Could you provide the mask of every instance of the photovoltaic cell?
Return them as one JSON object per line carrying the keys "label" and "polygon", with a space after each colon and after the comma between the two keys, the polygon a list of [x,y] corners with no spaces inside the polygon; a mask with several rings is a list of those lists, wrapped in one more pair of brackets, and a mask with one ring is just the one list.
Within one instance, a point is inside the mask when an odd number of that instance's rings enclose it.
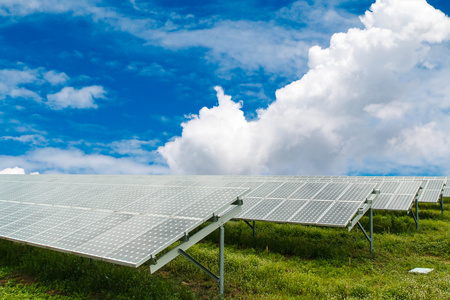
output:
{"label": "photovoltaic cell", "polygon": [[268,221],[279,222],[285,222],[289,221],[292,216],[307,203],[307,200],[284,200],[279,206],[268,215],[264,219]]}
{"label": "photovoltaic cell", "polygon": [[410,208],[412,204],[411,197],[408,195],[396,195],[388,205],[386,209],[391,210],[397,210],[406,211]]}
{"label": "photovoltaic cell", "polygon": [[349,184],[345,183],[329,183],[317,194],[313,197],[313,199],[322,200],[337,200],[342,193],[349,187]]}
{"label": "photovoltaic cell", "polygon": [[395,193],[398,188],[399,188],[400,184],[400,182],[395,182],[396,181],[392,182],[384,182],[380,184],[379,189],[383,194],[391,194]]}
{"label": "photovoltaic cell", "polygon": [[445,187],[443,191],[443,197],[450,197],[450,187]]}
{"label": "photovoltaic cell", "polygon": [[434,203],[438,201],[440,197],[441,193],[441,191],[439,190],[426,190],[422,192],[419,199],[420,202],[425,202]]}
{"label": "photovoltaic cell", "polygon": [[415,195],[418,191],[421,185],[421,182],[417,181],[413,181],[407,182],[403,181],[405,182],[401,182],[401,184],[399,188],[396,192],[398,195]]}
{"label": "photovoltaic cell", "polygon": [[285,182],[278,188],[268,195],[268,197],[273,198],[281,198],[283,199],[287,198],[297,190],[297,189],[301,188],[304,184],[303,182]]}
{"label": "photovoltaic cell", "polygon": [[270,213],[274,208],[281,204],[281,203],[280,199],[275,199],[267,198],[269,199],[264,199],[251,209],[245,212],[240,214],[239,218],[246,219],[259,220],[264,219],[264,217]]}
{"label": "photovoltaic cell", "polygon": [[361,201],[362,199],[366,199],[372,192],[374,188],[375,185],[372,183],[354,183],[350,185],[350,186],[339,198],[340,201]]}
{"label": "photovoltaic cell", "polygon": [[315,224],[318,220],[324,213],[326,210],[334,204],[334,201],[309,201],[301,210],[290,219],[290,222],[308,224]]}
{"label": "photovoltaic cell", "polygon": [[357,202],[350,202],[340,201],[334,203],[317,223],[320,225],[324,225],[337,226],[345,227],[351,219],[357,212],[361,204]]}
{"label": "photovoltaic cell", "polygon": [[289,197],[291,199],[310,199],[316,194],[323,188],[327,185],[327,183],[317,182],[309,182],[302,186],[302,187]]}
{"label": "photovoltaic cell", "polygon": [[145,233],[130,241],[116,250],[104,256],[106,259],[132,264],[140,264],[148,260],[153,255],[164,249],[171,244],[174,236],[178,239],[182,237],[184,232],[188,232],[200,221],[196,220],[188,219],[171,218],[166,220]]}
{"label": "photovoltaic cell", "polygon": [[372,206],[373,209],[376,210],[385,210],[388,206],[391,200],[394,196],[393,194],[379,194],[377,199],[374,202]]}
{"label": "photovoltaic cell", "polygon": [[248,195],[248,197],[265,197],[271,193],[283,183],[280,182],[266,182],[257,188],[251,191]]}

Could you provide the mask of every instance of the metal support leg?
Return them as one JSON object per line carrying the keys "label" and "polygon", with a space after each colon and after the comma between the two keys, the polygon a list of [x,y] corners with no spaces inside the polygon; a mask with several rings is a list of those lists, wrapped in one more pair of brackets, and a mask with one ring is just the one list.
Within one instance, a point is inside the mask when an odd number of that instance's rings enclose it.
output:
{"label": "metal support leg", "polygon": [[370,245],[370,251],[371,255],[372,255],[374,251],[373,242],[373,212],[371,207],[369,210],[369,227],[370,237],[367,233],[359,221],[357,223],[359,227],[362,231],[368,241],[369,241]]}
{"label": "metal support leg", "polygon": [[247,220],[244,220],[245,223],[251,228],[252,228],[253,232],[253,237],[257,236],[256,235],[256,225],[254,220],[251,225]]}
{"label": "metal support leg", "polygon": [[444,213],[444,206],[443,195],[441,192],[440,198],[441,212],[442,216]]}
{"label": "metal support leg", "polygon": [[418,200],[416,197],[415,204],[415,208],[416,212],[413,211],[412,208],[410,210],[416,224],[416,229],[418,232],[419,228],[419,215],[418,204]]}
{"label": "metal support leg", "polygon": [[184,251],[182,249],[178,249],[178,253],[187,259],[191,262],[198,267],[208,275],[219,283],[219,294],[221,299],[225,298],[224,297],[224,227],[220,225],[220,230],[219,253],[219,276],[217,276],[199,262],[192,257]]}
{"label": "metal support leg", "polygon": [[374,250],[373,243],[373,209],[371,208],[370,207],[369,211],[370,233],[370,252],[372,255]]}
{"label": "metal support leg", "polygon": [[219,294],[222,300],[224,297],[224,228],[222,225],[220,228],[220,236],[219,255]]}

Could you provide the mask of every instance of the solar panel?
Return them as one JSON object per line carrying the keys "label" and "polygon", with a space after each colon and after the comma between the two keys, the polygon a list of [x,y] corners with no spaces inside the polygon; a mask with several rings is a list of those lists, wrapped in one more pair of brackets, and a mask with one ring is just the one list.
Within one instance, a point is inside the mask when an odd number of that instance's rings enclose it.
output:
{"label": "solar panel", "polygon": [[445,187],[443,191],[443,197],[450,197],[450,187]]}
{"label": "solar panel", "polygon": [[439,201],[440,199],[441,193],[443,192],[445,180],[443,179],[431,179],[423,181],[425,182],[424,187],[419,196],[418,202],[422,202],[435,203]]}
{"label": "solar panel", "polygon": [[137,267],[202,224],[221,211],[235,207],[232,203],[241,195],[247,192],[249,188],[224,187],[228,181],[217,178],[198,181],[199,177],[153,176],[107,176],[73,175],[48,175],[31,176],[0,177],[0,186],[5,187],[0,192],[0,237],[60,251],[131,266]]}
{"label": "solar panel", "polygon": [[419,200],[421,202],[425,202],[434,203],[438,201],[441,194],[441,190],[424,190],[421,194]]}

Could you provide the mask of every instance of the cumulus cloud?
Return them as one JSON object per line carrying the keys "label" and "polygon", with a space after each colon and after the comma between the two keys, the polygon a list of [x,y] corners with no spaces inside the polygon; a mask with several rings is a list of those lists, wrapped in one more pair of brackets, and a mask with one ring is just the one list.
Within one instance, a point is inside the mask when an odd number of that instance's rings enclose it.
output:
{"label": "cumulus cloud", "polygon": [[[379,0],[360,18],[364,28],[351,28],[347,32],[333,34],[328,48],[313,47],[309,50],[308,71],[302,78],[276,91],[276,100],[266,109],[260,109],[255,120],[245,120],[241,104],[233,101],[220,88],[216,88],[219,104],[212,108],[204,108],[190,120],[182,124],[182,134],[158,149],[173,171],[180,174],[193,173],[209,174],[214,173],[253,174],[276,173],[301,174],[337,174],[349,172],[380,172],[380,166],[373,163],[383,161],[382,172],[388,173],[400,166],[414,165],[419,153],[427,158],[419,162],[422,171],[431,169],[443,173],[450,167],[450,157],[441,150],[430,150],[439,142],[446,144],[450,139],[450,135],[439,128],[449,128],[448,113],[450,97],[448,86],[449,60],[444,57],[438,58],[433,55],[436,51],[449,52],[450,18],[432,7],[423,0]],[[424,67],[424,63],[430,66],[432,61],[433,68]]]}
{"label": "cumulus cloud", "polygon": [[95,99],[104,99],[106,92],[102,86],[90,86],[79,89],[75,89],[72,87],[64,87],[61,91],[54,94],[47,94],[47,103],[50,107],[54,109],[75,108],[79,109],[94,108],[98,108],[98,106],[95,102]]}
{"label": "cumulus cloud", "polygon": [[0,174],[25,174],[25,170],[22,168],[20,168],[16,166],[17,167],[11,168],[6,168],[0,171]]}
{"label": "cumulus cloud", "polygon": [[[9,98],[21,98],[38,102],[42,102],[42,98],[41,94],[45,94],[48,86],[52,89],[64,84],[70,79],[66,73],[53,70],[48,71],[43,67],[32,69],[26,66],[16,68],[0,69],[0,101]],[[77,90],[72,87],[65,87],[59,92],[47,95],[48,102],[47,103],[51,108],[60,109],[68,107],[77,108],[97,108],[93,98],[103,98],[106,93],[102,86],[89,86]]]}
{"label": "cumulus cloud", "polygon": [[20,156],[14,156],[0,155],[0,169],[7,168],[12,165],[19,165],[27,170],[34,171],[38,170],[42,173],[48,173],[109,174],[167,174],[170,170],[163,165],[157,165],[143,164],[127,157],[117,158],[112,156],[97,154],[87,154],[77,148],[63,149],[48,147],[46,148],[39,148],[28,152]]}

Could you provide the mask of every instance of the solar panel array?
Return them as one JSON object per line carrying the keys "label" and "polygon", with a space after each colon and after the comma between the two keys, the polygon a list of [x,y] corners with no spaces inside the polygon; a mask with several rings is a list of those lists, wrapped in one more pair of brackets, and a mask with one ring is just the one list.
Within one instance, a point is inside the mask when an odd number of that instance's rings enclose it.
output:
{"label": "solar panel array", "polygon": [[425,202],[437,202],[447,178],[438,177],[344,176],[107,176],[85,175],[45,175],[33,176],[1,175],[0,180],[0,236],[9,239],[136,267],[158,253],[190,231],[202,224],[214,214],[224,214],[238,196],[252,190],[244,199],[243,211],[237,218],[242,219],[305,224],[312,225],[345,227],[356,214],[367,208],[366,200],[376,187],[381,193],[373,205],[373,209],[398,210],[409,210],[421,185],[423,190],[419,198]]}
{"label": "solar panel array", "polygon": [[150,259],[219,212],[230,207],[237,197],[247,192],[247,188],[232,187],[194,180],[189,177],[177,178],[162,176],[133,176],[47,175],[32,176],[2,175],[0,179],[0,237],[33,245],[130,266],[137,267]]}
{"label": "solar panel array", "polygon": [[[284,222],[311,225],[345,227],[360,208],[363,208],[365,201],[374,190],[376,183],[304,182],[296,181],[298,182],[266,182],[251,191],[244,199],[243,211],[235,218],[239,219],[267,221],[274,222]],[[268,189],[269,185],[272,189]]]}
{"label": "solar panel array", "polygon": [[[335,226],[344,227],[349,215],[356,213],[360,207],[355,209],[355,204],[340,205],[335,204],[331,210],[331,201],[340,199],[328,198],[327,194],[331,195],[341,192],[351,184],[375,184],[375,189],[380,191],[378,198],[371,207],[375,210],[409,211],[420,191],[437,186],[436,182],[446,182],[446,178],[440,177],[381,176],[226,176],[224,177],[234,181],[234,186],[244,186],[253,189],[244,199],[243,211],[236,218],[246,220],[295,223],[324,226]],[[368,195],[360,195],[359,201],[363,202]],[[325,184],[334,183],[319,193]],[[434,202],[438,202],[439,196],[434,196]],[[315,201],[326,201],[318,203],[308,203]],[[335,218],[328,218],[331,214]],[[272,193],[266,193],[272,189]],[[328,193],[328,189],[334,189]],[[325,213],[329,213],[325,219]],[[342,216],[341,220],[337,219]],[[303,183],[303,187],[299,187]]]}

